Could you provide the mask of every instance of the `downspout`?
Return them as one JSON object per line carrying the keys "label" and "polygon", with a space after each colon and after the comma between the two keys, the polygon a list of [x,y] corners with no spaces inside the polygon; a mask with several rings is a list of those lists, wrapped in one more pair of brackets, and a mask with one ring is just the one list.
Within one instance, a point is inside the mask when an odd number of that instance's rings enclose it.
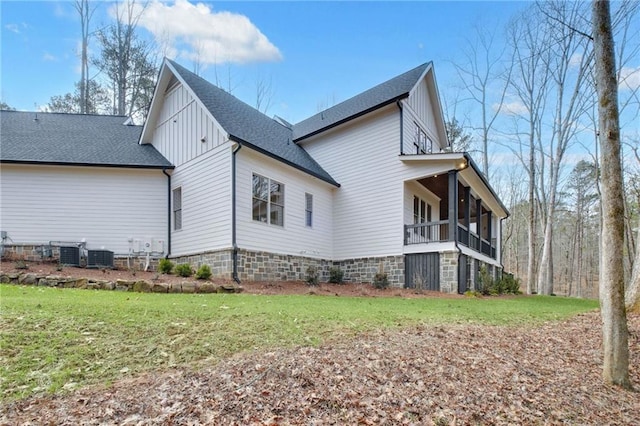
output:
{"label": "downspout", "polygon": [[233,267],[232,278],[236,283],[240,284],[240,280],[238,276],[238,250],[236,238],[236,155],[243,146],[238,142],[237,148],[232,151],[232,177],[231,175],[232,183],[232,229]]}
{"label": "downspout", "polygon": [[171,175],[166,172],[166,168],[163,168],[162,171],[164,175],[168,177],[167,194],[167,216],[168,220],[167,225],[167,252],[164,258],[169,258],[171,251],[171,192]]}
{"label": "downspout", "polygon": [[396,103],[400,111],[400,155],[404,155],[403,149],[403,127],[404,123],[403,114],[403,109],[402,104],[400,99]]}

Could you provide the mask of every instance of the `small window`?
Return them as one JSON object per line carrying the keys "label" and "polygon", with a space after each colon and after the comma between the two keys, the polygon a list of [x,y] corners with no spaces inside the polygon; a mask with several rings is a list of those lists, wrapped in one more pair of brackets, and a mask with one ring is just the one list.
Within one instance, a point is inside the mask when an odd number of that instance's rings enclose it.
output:
{"label": "small window", "polygon": [[280,226],[284,225],[284,185],[276,181],[253,173],[252,182],[252,214],[253,220]]}
{"label": "small window", "polygon": [[312,227],[313,213],[313,195],[308,193],[305,193],[305,225],[308,227]]}
{"label": "small window", "polygon": [[182,191],[180,187],[173,190],[173,230],[182,230]]}

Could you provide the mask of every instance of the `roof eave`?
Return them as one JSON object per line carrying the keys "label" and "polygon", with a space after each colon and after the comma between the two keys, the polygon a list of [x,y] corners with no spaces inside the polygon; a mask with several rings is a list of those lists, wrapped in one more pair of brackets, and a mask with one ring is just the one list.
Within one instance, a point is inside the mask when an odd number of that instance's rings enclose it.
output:
{"label": "roof eave", "polygon": [[332,179],[329,179],[301,166],[281,157],[274,154],[258,146],[240,138],[234,135],[230,134],[229,139],[240,144],[248,147],[262,154],[279,161],[290,166],[306,173],[310,175],[334,186],[339,188],[341,185]]}
{"label": "roof eave", "polygon": [[93,167],[116,168],[143,169],[153,169],[162,170],[173,169],[176,167],[172,165],[154,165],[132,164],[99,163],[68,162],[47,161],[27,160],[21,160],[1,159],[0,164],[16,164],[39,165],[68,166]]}
{"label": "roof eave", "polygon": [[336,127],[377,110],[396,102],[409,96],[409,92],[406,92],[367,109],[354,114],[336,122],[316,130],[300,137],[293,139],[293,143],[297,143],[316,135]]}

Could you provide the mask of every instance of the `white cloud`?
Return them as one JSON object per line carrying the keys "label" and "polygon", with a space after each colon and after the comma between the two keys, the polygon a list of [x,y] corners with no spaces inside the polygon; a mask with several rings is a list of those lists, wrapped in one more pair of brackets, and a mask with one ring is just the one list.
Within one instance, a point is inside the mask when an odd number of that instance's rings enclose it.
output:
{"label": "white cloud", "polygon": [[522,115],[527,113],[528,109],[522,102],[518,101],[514,101],[512,102],[506,102],[501,105],[497,103],[492,105],[493,110],[496,111],[500,110],[500,112],[509,115]]}
{"label": "white cloud", "polygon": [[627,67],[623,67],[620,71],[620,78],[619,87],[620,89],[635,90],[640,89],[640,67],[635,68]]}
{"label": "white cloud", "polygon": [[57,61],[57,57],[56,57],[48,52],[45,52],[42,57],[43,60],[47,62],[50,62]]}
{"label": "white cloud", "polygon": [[276,61],[282,59],[281,53],[253,23],[244,15],[224,11],[214,12],[209,6],[202,3],[192,4],[185,0],[177,0],[171,5],[155,0],[147,5],[138,24],[150,31],[163,48],[165,55],[172,57],[178,56],[198,62],[204,65],[224,63],[242,63]]}
{"label": "white cloud", "polygon": [[583,55],[578,53],[574,53],[569,60],[569,66],[572,67],[577,67],[581,65],[583,57]]}
{"label": "white cloud", "polygon": [[22,27],[18,24],[6,24],[5,27],[8,30],[17,34],[20,34],[21,32],[20,27]]}

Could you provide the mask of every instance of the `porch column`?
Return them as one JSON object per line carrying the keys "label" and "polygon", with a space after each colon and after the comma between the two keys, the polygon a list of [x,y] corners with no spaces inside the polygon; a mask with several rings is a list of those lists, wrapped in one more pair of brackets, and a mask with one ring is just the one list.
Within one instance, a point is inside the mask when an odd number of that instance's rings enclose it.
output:
{"label": "porch column", "polygon": [[470,240],[470,212],[471,208],[470,201],[470,187],[464,187],[463,201],[464,203],[464,225],[467,230],[466,242],[465,242],[467,246],[469,246]]}
{"label": "porch column", "polygon": [[476,202],[476,219],[477,227],[476,231],[478,238],[477,247],[473,247],[478,251],[481,251],[482,228],[482,203],[481,199],[477,199]]}
{"label": "porch column", "polygon": [[448,212],[449,224],[448,241],[457,241],[457,216],[458,208],[457,210],[458,202],[458,181],[457,170],[452,170],[448,172]]}

